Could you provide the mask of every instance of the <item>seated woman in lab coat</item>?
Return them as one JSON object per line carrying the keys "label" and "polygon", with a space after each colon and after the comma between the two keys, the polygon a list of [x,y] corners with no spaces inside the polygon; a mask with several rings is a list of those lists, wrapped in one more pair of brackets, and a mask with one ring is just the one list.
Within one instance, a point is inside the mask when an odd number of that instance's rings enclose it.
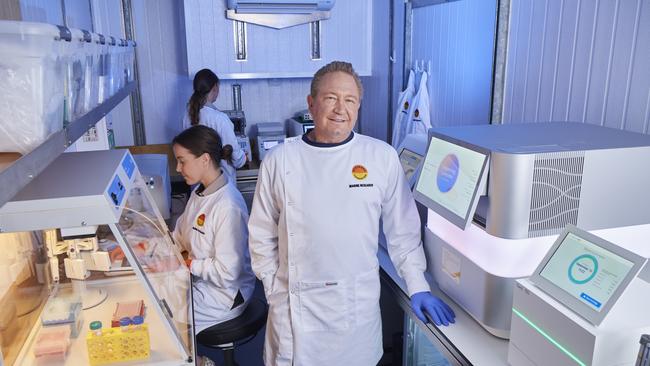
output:
{"label": "seated woman in lab coat", "polygon": [[198,185],[191,194],[184,211],[177,221],[173,236],[175,240],[187,254],[186,263],[192,275],[193,282],[192,286],[193,296],[195,330],[196,334],[213,325],[235,318],[243,312],[251,297],[255,284],[255,278],[251,268],[248,247],[248,233],[247,229],[248,213],[244,199],[233,183],[225,178],[219,163],[221,159],[229,160],[232,149],[227,145],[223,146],[219,135],[211,128],[199,125],[185,130],[173,139],[173,151],[177,161],[176,169],[183,177],[188,185]]}
{"label": "seated woman in lab coat", "polygon": [[233,147],[232,159],[228,162],[221,160],[220,164],[229,178],[234,182],[236,178],[235,169],[243,166],[246,162],[247,158],[243,149],[241,149],[234,132],[234,126],[227,115],[219,110],[213,105],[219,93],[219,78],[210,69],[203,69],[197,72],[193,80],[193,93],[187,105],[187,110],[183,120],[183,127],[184,129],[197,125],[205,125],[215,130],[220,137],[224,146],[229,145]]}

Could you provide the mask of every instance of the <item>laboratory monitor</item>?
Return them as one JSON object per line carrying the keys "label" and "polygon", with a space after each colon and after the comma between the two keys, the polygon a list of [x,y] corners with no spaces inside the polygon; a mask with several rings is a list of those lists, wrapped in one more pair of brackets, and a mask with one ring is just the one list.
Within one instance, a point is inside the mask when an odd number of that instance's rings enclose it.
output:
{"label": "laboratory monitor", "polygon": [[423,156],[403,146],[399,153],[399,159],[405,175],[407,181],[412,189],[414,179],[419,171],[420,164],[423,158]]}
{"label": "laboratory monitor", "polygon": [[598,326],[646,261],[645,258],[571,225],[567,225],[565,229],[559,236],[530,279],[535,285],[586,320]]}
{"label": "laboratory monitor", "polygon": [[419,177],[414,192],[414,198],[449,221],[464,230],[472,219],[479,199],[481,186],[485,184],[489,158],[489,151],[462,141],[430,131],[431,136]]}

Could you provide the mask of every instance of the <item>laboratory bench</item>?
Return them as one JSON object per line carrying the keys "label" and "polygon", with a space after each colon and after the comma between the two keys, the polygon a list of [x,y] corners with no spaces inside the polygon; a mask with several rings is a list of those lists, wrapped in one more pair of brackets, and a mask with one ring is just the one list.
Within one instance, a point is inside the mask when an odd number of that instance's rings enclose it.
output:
{"label": "laboratory bench", "polygon": [[[416,332],[423,334],[444,360],[434,364],[447,365],[487,365],[494,366],[507,365],[508,340],[495,337],[482,328],[473,318],[440,290],[434,280],[429,274],[425,272],[425,277],[431,288],[432,294],[444,300],[453,310],[456,316],[454,325],[437,327],[433,324],[424,324],[417,318],[411,309],[405,281],[399,275],[391,260],[385,247],[379,244],[378,258],[381,270],[381,279],[403,310],[409,323],[415,324]],[[404,349],[404,354],[408,353],[409,349]],[[405,338],[414,336],[405,334]],[[408,366],[408,362],[404,365]]]}
{"label": "laboratory bench", "polygon": [[[145,306],[145,323],[148,327],[151,348],[149,358],[118,363],[122,365],[148,365],[165,366],[179,365],[178,360],[184,358],[170,336],[156,336],[168,332],[161,319],[151,305],[145,290],[140,281],[132,275],[93,281],[87,285],[87,290],[99,289],[104,290],[107,298],[97,306],[81,311],[82,320],[81,329],[77,337],[70,339],[70,344],[65,359],[55,359],[47,360],[47,364],[56,365],[84,365],[89,363],[86,341],[90,323],[97,320],[101,321],[105,329],[110,326],[110,321],[117,302],[127,302],[139,300],[144,300]],[[31,329],[14,363],[16,365],[38,365],[44,363],[35,358],[34,349],[37,337],[43,327],[39,320]],[[61,285],[59,291],[71,291],[71,283]]]}

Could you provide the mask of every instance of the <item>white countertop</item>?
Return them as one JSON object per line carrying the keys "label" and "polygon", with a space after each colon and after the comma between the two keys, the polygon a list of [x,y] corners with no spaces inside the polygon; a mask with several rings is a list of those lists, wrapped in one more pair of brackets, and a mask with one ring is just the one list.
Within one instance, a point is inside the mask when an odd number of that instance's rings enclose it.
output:
{"label": "white countertop", "polygon": [[[111,318],[117,302],[126,301],[144,300],[146,308],[145,324],[148,324],[151,349],[149,359],[118,363],[120,365],[143,365],[170,366],[187,365],[171,335],[167,331],[162,321],[152,306],[145,290],[135,276],[126,276],[108,280],[93,281],[87,284],[88,290],[97,287],[106,290],[109,295],[104,302],[93,308],[82,310],[83,322],[78,338],[72,338],[65,360],[60,362],[48,362],[47,365],[63,365],[68,366],[87,365],[89,361],[86,344],[86,336],[89,330],[89,323],[95,320],[100,320],[105,327],[110,326]],[[31,331],[14,365],[43,365],[34,358],[33,349],[36,337],[41,328],[40,320]]]}

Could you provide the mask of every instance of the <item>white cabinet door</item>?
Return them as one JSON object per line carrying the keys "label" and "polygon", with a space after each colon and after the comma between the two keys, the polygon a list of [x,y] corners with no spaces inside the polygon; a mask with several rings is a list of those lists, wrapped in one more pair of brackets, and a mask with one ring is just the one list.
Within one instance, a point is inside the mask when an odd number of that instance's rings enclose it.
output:
{"label": "white cabinet door", "polygon": [[310,24],[304,24],[279,30],[262,26],[246,23],[246,60],[237,60],[235,42],[235,22],[226,18],[226,0],[184,0],[184,5],[186,40],[188,63],[188,72],[191,77],[202,68],[210,68],[222,78],[227,79],[260,78],[309,77],[322,66],[334,60],[350,61],[361,76],[369,76],[371,69],[372,0],[338,0],[331,12],[331,18],[320,22],[321,59],[312,59]]}

